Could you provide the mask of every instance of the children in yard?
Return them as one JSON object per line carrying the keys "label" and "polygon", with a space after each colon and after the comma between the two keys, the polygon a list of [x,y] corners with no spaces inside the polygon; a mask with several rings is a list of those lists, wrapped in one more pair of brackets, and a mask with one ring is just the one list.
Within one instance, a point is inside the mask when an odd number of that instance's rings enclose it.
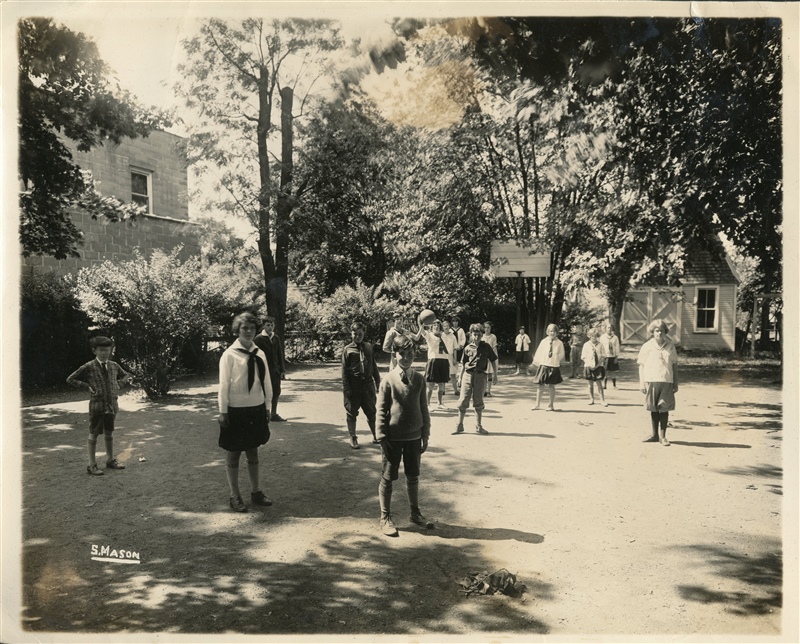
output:
{"label": "children in yard", "polygon": [[525,328],[520,326],[518,334],[515,339],[515,347],[516,353],[515,362],[516,366],[515,375],[519,375],[527,361],[527,356],[530,349],[531,341],[530,337],[525,332]]}
{"label": "children in yard", "polygon": [[675,394],[678,390],[677,363],[677,356],[675,345],[667,338],[668,328],[664,320],[656,319],[648,327],[648,332],[653,337],[641,346],[638,357],[640,389],[645,396],[645,405],[651,416],[651,434],[645,438],[643,442],[659,442],[666,447],[670,445],[666,435],[669,418],[669,412],[675,409]]}
{"label": "children in yard", "polygon": [[364,326],[361,322],[356,321],[351,326],[351,332],[352,342],[345,346],[342,353],[341,368],[343,391],[343,397],[350,445],[351,449],[360,449],[356,434],[356,426],[359,410],[363,410],[373,437],[373,443],[377,443],[375,423],[376,404],[376,392],[380,379],[372,347],[369,343],[364,342],[365,331]]}
{"label": "children in yard", "polygon": [[239,336],[222,354],[219,364],[219,386],[218,397],[220,433],[218,443],[226,452],[226,471],[230,492],[229,505],[236,512],[247,512],[239,487],[239,469],[241,453],[245,451],[251,490],[251,503],[262,506],[270,506],[273,502],[266,498],[260,486],[258,447],[268,442],[270,438],[269,421],[266,402],[272,400],[271,380],[268,376],[266,356],[253,341],[260,322],[253,313],[245,312],[237,315],[233,320],[232,331]]}
{"label": "children in yard", "polygon": [[425,374],[428,389],[427,400],[429,406],[434,387],[437,389],[438,409],[444,411],[443,394],[446,386],[450,379],[450,362],[455,353],[456,345],[455,337],[452,333],[448,335],[443,334],[442,323],[437,320],[431,324],[431,331],[425,330],[420,317],[418,321],[419,329],[417,333],[410,338],[416,342],[421,336],[425,339],[427,346],[428,359]]}
{"label": "children in yard", "polygon": [[616,389],[616,374],[619,370],[620,341],[617,335],[613,324],[610,321],[606,326],[606,332],[600,336],[600,340],[606,352],[607,357],[606,370],[606,374],[603,383],[603,388],[607,390],[607,380],[610,375],[613,388]]}
{"label": "children in yard", "polygon": [[571,378],[575,378],[581,363],[581,352],[584,345],[588,340],[588,338],[584,332],[584,328],[580,325],[575,325],[572,329],[570,340],[570,352]]}
{"label": "children in yard", "polygon": [[540,410],[542,390],[546,385],[549,390],[549,403],[546,411],[554,411],[555,386],[563,381],[560,370],[560,364],[565,358],[565,351],[563,343],[558,337],[559,330],[557,325],[551,323],[546,329],[547,337],[542,340],[537,349],[533,358],[533,363],[537,368],[533,381],[538,384],[536,399],[536,404],[531,410]]}
{"label": "children in yard", "polygon": [[458,364],[458,355],[460,347],[457,336],[453,331],[450,323],[445,320],[442,323],[442,329],[443,336],[449,337],[454,349],[449,356],[450,360],[450,379],[453,389],[453,394],[457,396],[459,393],[457,382]]}
{"label": "children in yard", "polygon": [[[464,432],[463,421],[471,399],[476,415],[476,433],[486,436],[489,432],[482,427],[482,412],[485,406],[483,396],[486,383],[488,378],[497,379],[497,355],[491,346],[482,340],[483,328],[480,324],[472,324],[469,328],[469,343],[464,348],[460,364],[459,382],[460,396],[458,405],[459,417],[457,428],[452,434],[460,434]],[[487,370],[491,366],[493,370],[492,376],[487,376]]]}
{"label": "children in yard", "polygon": [[423,516],[419,507],[419,483],[421,456],[427,449],[430,432],[430,418],[424,377],[412,368],[415,355],[414,343],[407,336],[399,335],[393,338],[393,352],[397,365],[381,382],[377,398],[377,434],[382,452],[382,470],[379,486],[380,528],[386,536],[397,536],[397,530],[391,514],[392,485],[399,477],[399,467],[402,459],[406,481],[406,486],[412,522],[426,528],[432,528],[434,524]]}
{"label": "children in yard", "polygon": [[279,422],[285,421],[277,412],[278,403],[282,388],[280,383],[285,377],[285,357],[283,344],[280,338],[275,332],[275,321],[274,317],[266,316],[261,333],[254,340],[255,344],[262,350],[266,357],[272,389],[272,397],[270,407],[270,421]]}
{"label": "children in yard", "polygon": [[594,388],[594,383],[597,382],[597,390],[602,402],[602,405],[607,407],[608,403],[605,400],[602,382],[605,377],[606,354],[603,346],[599,339],[601,331],[597,328],[592,328],[588,333],[589,340],[584,344],[581,355],[584,365],[584,377],[588,382],[590,406],[595,403]]}
{"label": "children in yard", "polygon": [[87,389],[90,393],[89,410],[88,464],[87,473],[94,476],[104,475],[104,471],[98,468],[96,460],[96,446],[99,435],[104,434],[106,454],[106,470],[121,470],[126,468],[114,458],[113,437],[115,418],[118,411],[118,397],[120,387],[128,383],[131,377],[118,363],[110,360],[114,344],[110,338],[103,336],[96,336],[90,340],[90,347],[96,359],[84,364],[67,377],[67,383],[74,387]]}
{"label": "children in yard", "polygon": [[[486,321],[483,326],[484,331],[482,341],[487,343],[493,350],[496,356],[498,355],[497,350],[497,336],[492,333],[492,325],[490,321]],[[491,397],[491,391],[493,382],[492,375],[497,372],[498,364],[496,363],[490,363],[487,369],[487,379],[485,396]]]}

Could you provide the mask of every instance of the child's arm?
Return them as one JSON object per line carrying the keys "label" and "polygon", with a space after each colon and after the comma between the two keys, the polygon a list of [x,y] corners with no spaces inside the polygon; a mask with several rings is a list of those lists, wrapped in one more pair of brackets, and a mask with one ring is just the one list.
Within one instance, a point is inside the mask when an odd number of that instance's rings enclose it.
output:
{"label": "child's arm", "polygon": [[118,375],[117,379],[118,385],[123,386],[129,384],[133,377],[130,373],[126,371],[116,362],[118,370]]}
{"label": "child's arm", "polygon": [[390,420],[391,402],[391,387],[387,378],[382,381],[378,390],[376,404],[376,438],[382,446],[388,440],[387,428]]}
{"label": "child's arm", "polygon": [[95,393],[95,391],[91,385],[83,379],[84,370],[84,366],[80,366],[77,370],[70,374],[66,380],[68,384],[76,388],[87,388],[91,395]]}
{"label": "child's arm", "polygon": [[423,384],[420,388],[420,397],[419,401],[422,417],[422,438],[421,453],[424,453],[427,449],[429,440],[431,424],[429,409],[428,404],[426,386]]}

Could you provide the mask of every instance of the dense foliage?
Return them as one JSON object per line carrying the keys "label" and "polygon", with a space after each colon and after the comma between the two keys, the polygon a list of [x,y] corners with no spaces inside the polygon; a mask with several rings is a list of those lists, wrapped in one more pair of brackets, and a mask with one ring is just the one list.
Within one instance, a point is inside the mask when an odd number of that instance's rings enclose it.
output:
{"label": "dense foliage", "polygon": [[76,33],[45,18],[22,19],[18,26],[19,62],[19,177],[23,189],[20,199],[20,235],[24,254],[47,254],[59,259],[77,255],[77,246],[82,236],[69,215],[69,208],[79,206],[95,216],[103,216],[113,220],[134,217],[142,211],[138,206],[100,195],[95,189],[91,177],[75,165],[65,139],[72,140],[79,150],[85,151],[109,141],[118,142],[124,137],[146,136],[152,129],[166,124],[161,114],[138,107],[132,96],[114,85],[109,79],[110,70],[99,56],[96,45],[83,34]]}
{"label": "dense foliage", "polygon": [[220,265],[203,266],[198,257],[182,262],[179,256],[181,248],[177,247],[169,255],[155,250],[149,260],[137,252],[133,260],[116,263],[108,261],[80,271],[76,280],[76,293],[82,309],[99,328],[115,340],[118,355],[133,374],[136,382],[151,397],[159,397],[169,392],[171,384],[180,372],[180,355],[185,344],[194,338],[207,334],[215,335],[230,322],[234,314],[252,306],[253,299],[246,282],[229,269]]}

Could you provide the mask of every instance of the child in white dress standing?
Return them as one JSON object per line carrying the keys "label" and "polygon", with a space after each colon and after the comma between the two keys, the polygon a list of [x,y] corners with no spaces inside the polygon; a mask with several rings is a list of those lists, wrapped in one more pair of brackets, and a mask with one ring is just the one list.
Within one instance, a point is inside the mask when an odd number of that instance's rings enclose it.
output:
{"label": "child in white dress standing", "polygon": [[560,364],[565,358],[565,351],[563,343],[558,337],[558,327],[554,323],[547,326],[547,337],[541,341],[533,357],[533,364],[538,367],[534,377],[534,382],[538,384],[536,400],[536,405],[531,410],[540,410],[542,390],[546,385],[549,389],[549,403],[546,411],[554,411],[555,385],[563,382],[560,370]]}

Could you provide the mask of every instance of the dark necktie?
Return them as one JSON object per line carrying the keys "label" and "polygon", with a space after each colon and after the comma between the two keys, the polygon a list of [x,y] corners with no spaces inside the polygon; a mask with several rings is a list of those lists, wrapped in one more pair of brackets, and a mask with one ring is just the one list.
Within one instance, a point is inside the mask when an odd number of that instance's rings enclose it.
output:
{"label": "dark necktie", "polygon": [[257,349],[255,349],[251,352],[241,348],[237,348],[236,350],[248,355],[248,392],[251,390],[255,380],[255,369],[258,368],[259,375],[261,382],[262,393],[265,393],[264,381],[266,369],[264,362],[257,354]]}
{"label": "dark necktie", "polygon": [[550,341],[548,357],[552,357],[553,353],[553,340]]}
{"label": "dark necktie", "polygon": [[439,354],[448,354],[448,352],[445,344],[443,340],[440,337],[439,342],[439,351],[438,349]]}
{"label": "dark necktie", "polygon": [[107,363],[103,362],[102,361],[101,365],[104,376],[107,381],[109,380],[109,374],[107,366]]}
{"label": "dark necktie", "polygon": [[404,384],[408,385],[410,381],[406,371],[402,369],[401,374],[401,380]]}

